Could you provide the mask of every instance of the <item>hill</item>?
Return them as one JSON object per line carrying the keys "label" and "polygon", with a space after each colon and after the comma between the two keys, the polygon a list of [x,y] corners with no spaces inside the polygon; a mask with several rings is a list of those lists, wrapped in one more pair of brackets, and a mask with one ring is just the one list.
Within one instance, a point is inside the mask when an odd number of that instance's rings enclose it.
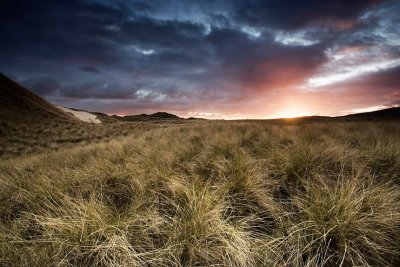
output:
{"label": "hill", "polygon": [[170,120],[180,120],[181,118],[173,114],[165,112],[155,112],[157,113],[151,114],[129,115],[121,117],[117,117],[121,120],[124,121],[151,121]]}
{"label": "hill", "polygon": [[340,116],[333,117],[327,116],[307,116],[292,118],[286,118],[274,119],[268,120],[273,123],[278,124],[295,124],[310,123],[323,122],[346,121],[387,121],[385,120],[394,121],[400,120],[400,107],[393,107],[385,109],[369,112],[357,113]]}
{"label": "hill", "polygon": [[394,119],[392,118],[400,119],[400,107],[392,107],[390,108],[384,109],[370,112],[358,113],[341,116],[344,118],[379,118]]}
{"label": "hill", "polygon": [[[127,116],[111,115],[105,114],[105,113],[89,111],[81,109],[71,108],[67,108],[72,111],[85,112],[95,115],[102,123],[106,123],[129,122],[151,122],[155,123],[176,120],[183,120],[183,118],[181,118],[173,114],[166,112],[158,112],[151,114],[125,115]],[[196,119],[194,118],[189,118],[192,119]]]}
{"label": "hill", "polygon": [[14,125],[23,123],[24,124],[30,124],[37,123],[40,121],[56,120],[60,122],[71,122],[75,120],[68,114],[62,111],[42,98],[36,95],[0,73],[0,122],[4,125],[5,124]]}

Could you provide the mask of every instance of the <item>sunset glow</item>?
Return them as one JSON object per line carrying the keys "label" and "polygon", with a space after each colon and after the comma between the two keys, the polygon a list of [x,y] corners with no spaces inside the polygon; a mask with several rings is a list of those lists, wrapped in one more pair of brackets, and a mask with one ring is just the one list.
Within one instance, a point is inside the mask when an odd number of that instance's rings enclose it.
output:
{"label": "sunset glow", "polygon": [[284,109],[276,114],[276,118],[293,118],[297,117],[308,116],[312,115],[310,112],[303,108],[293,107],[289,107],[285,109]]}
{"label": "sunset glow", "polygon": [[113,114],[137,114],[164,111],[184,117],[200,117],[229,119],[270,118],[318,115],[341,115],[352,110],[368,110],[374,107],[390,107],[400,104],[400,29],[400,0],[366,0],[350,4],[346,1],[325,2],[271,1],[220,0],[216,1],[117,1],[107,0],[33,1],[22,4],[6,0],[0,19],[2,36],[8,37],[0,43],[0,71],[49,101],[58,105]]}

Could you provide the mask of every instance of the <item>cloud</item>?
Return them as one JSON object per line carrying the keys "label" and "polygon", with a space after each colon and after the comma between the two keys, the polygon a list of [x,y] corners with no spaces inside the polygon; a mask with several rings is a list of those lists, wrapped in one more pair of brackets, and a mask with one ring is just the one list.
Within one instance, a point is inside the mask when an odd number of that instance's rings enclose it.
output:
{"label": "cloud", "polygon": [[99,74],[101,73],[100,69],[97,68],[92,66],[81,66],[77,68],[84,72],[87,72]]}
{"label": "cloud", "polygon": [[61,87],[61,83],[56,79],[52,77],[48,76],[41,76],[43,77],[30,78],[26,80],[21,81],[21,83],[34,92],[42,96],[47,96],[55,94],[60,87]]}
{"label": "cloud", "polygon": [[[235,79],[240,79],[236,82],[254,86],[257,85],[271,88],[288,86],[299,82],[306,77],[325,61],[324,45],[315,45],[306,47],[300,46],[288,46],[275,42],[271,36],[267,34],[263,35],[260,39],[252,40],[246,35],[233,30],[229,30],[221,29],[212,31],[209,37],[222,63],[223,74],[229,76]],[[236,44],[233,46],[227,46],[224,42]]]}
{"label": "cloud", "polygon": [[374,5],[384,2],[379,0],[360,0],[349,2],[345,0],[333,1],[328,0],[312,1],[275,0],[252,0],[250,1],[239,1],[236,6],[234,15],[238,20],[251,25],[262,27],[270,27],[289,30],[297,29],[312,25],[325,24],[340,28],[350,24],[366,9]]}
{"label": "cloud", "polygon": [[[392,65],[388,65],[374,72],[353,73],[355,69],[374,64],[383,58],[386,63],[400,58],[400,33],[397,26],[399,18],[399,4],[394,1],[385,2],[374,0],[349,2],[343,1],[277,1],[273,0],[201,1],[164,0],[144,1],[95,0],[87,1],[71,0],[26,2],[21,0],[5,0],[0,11],[0,34],[7,37],[0,44],[0,70],[12,76],[37,93],[65,105],[109,112],[134,112],[140,110],[176,110],[182,114],[186,112],[207,112],[215,114],[245,114],[235,108],[248,112],[258,112],[263,109],[254,106],[278,101],[291,95],[310,97],[320,94],[331,97],[332,101],[339,101],[332,92],[343,93],[341,87],[356,92],[358,87],[353,82],[359,78],[382,74]],[[311,92],[300,89],[311,79],[322,77],[337,77],[345,69],[354,74],[347,80],[335,80],[329,85],[320,85],[321,92]],[[377,91],[390,77],[385,79],[376,78],[367,89]]]}
{"label": "cloud", "polygon": [[400,104],[400,82],[398,78],[400,75],[400,67],[399,66],[383,70],[373,73],[365,74],[365,75],[340,82],[333,85],[327,85],[322,90],[308,93],[311,95],[321,96],[323,98],[330,99],[335,105],[339,105],[340,108],[345,111],[351,109],[348,107],[353,107],[353,109],[357,109],[368,108],[372,106],[387,106],[387,107]]}

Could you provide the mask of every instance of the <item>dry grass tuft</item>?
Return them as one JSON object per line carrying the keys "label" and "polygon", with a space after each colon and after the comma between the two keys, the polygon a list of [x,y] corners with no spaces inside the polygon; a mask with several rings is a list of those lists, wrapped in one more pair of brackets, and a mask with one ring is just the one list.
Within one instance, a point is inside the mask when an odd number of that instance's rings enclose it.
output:
{"label": "dry grass tuft", "polygon": [[[398,266],[400,262],[400,152],[399,125],[394,122],[334,122],[302,124],[279,124],[255,122],[194,122],[166,127],[143,126],[131,129],[132,123],[89,129],[59,128],[60,151],[43,146],[44,153],[33,156],[5,159],[0,162],[0,266],[235,266]],[[86,136],[91,143],[94,135],[99,136],[96,143],[78,147],[72,145],[77,136]],[[112,127],[130,133],[124,138],[113,139]],[[8,156],[17,146],[3,149]],[[37,128],[36,135],[49,135]],[[24,139],[17,140],[21,146]]]}

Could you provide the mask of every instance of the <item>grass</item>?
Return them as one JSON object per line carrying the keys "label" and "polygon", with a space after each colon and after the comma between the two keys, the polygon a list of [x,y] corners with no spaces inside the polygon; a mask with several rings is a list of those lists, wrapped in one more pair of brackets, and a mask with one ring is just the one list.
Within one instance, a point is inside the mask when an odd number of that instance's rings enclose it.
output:
{"label": "grass", "polygon": [[[179,125],[130,127],[137,124],[118,124],[121,130],[129,132],[127,136],[103,138],[104,132],[111,131],[112,125],[96,131],[83,129],[89,141],[81,146],[67,145],[56,151],[42,148],[43,153],[17,157],[12,154],[0,162],[0,266],[398,266],[400,262],[400,153],[399,123],[394,122],[323,122],[304,124],[274,124],[270,122],[215,122],[197,121]],[[71,142],[75,135],[60,129],[67,143]],[[95,132],[101,137],[96,143],[90,141]]]}
{"label": "grass", "polygon": [[35,121],[11,122],[5,122],[0,119],[0,157],[5,158],[13,158],[16,156],[31,155],[52,150],[58,150],[79,145],[84,145],[103,142],[130,135],[134,136],[151,129],[165,127],[183,122],[177,121],[167,122],[163,121],[149,122],[117,122],[100,124],[92,124],[76,120],[68,120],[58,117],[46,119],[44,124],[42,120]]}

